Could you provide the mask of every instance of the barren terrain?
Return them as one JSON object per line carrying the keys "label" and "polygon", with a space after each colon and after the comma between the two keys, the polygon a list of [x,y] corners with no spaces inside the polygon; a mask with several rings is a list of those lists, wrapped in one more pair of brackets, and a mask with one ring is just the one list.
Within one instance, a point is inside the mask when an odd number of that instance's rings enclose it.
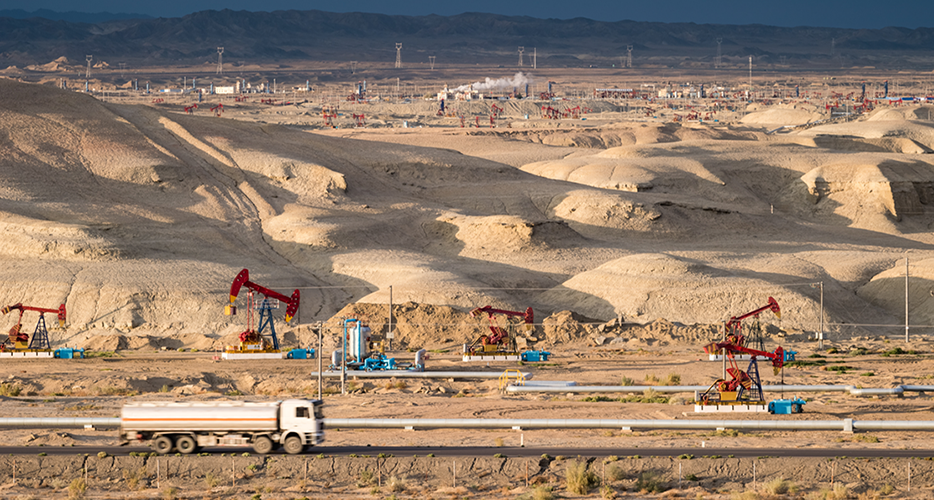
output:
{"label": "barren terrain", "polygon": [[[468,311],[488,304],[512,310],[534,309],[536,330],[520,337],[520,346],[554,352],[553,361],[528,368],[540,379],[603,385],[679,378],[682,384],[707,385],[720,376],[720,364],[701,360],[701,346],[718,337],[718,323],[777,299],[782,318],[764,312],[759,319],[770,351],[779,344],[816,365],[786,368],[784,383],[889,387],[925,384],[932,362],[929,335],[934,324],[932,223],[934,127],[928,106],[882,104],[862,116],[835,120],[823,104],[802,99],[704,108],[712,118],[687,121],[685,107],[606,100],[498,101],[506,110],[490,129],[489,102],[453,103],[454,116],[437,116],[437,101],[375,100],[368,104],[341,103],[334,129],[323,124],[321,100],[311,98],[284,106],[226,99],[223,114],[182,111],[188,100],[152,103],[151,97],[104,98],[0,79],[0,284],[0,303],[68,308],[66,327],[49,325],[54,346],[75,345],[113,356],[71,361],[4,361],[0,368],[9,395],[0,404],[2,416],[113,416],[125,398],[265,398],[315,394],[314,361],[213,363],[212,356],[245,329],[245,316],[222,316],[232,278],[245,267],[256,282],[284,293],[300,289],[303,306],[292,325],[276,325],[285,346],[315,347],[314,325],[325,325],[325,357],[336,347],[340,318],[363,318],[380,338],[388,332],[392,294],[393,356],[406,360],[416,348],[432,349],[429,370],[462,368],[456,354],[487,327]],[[587,402],[584,395],[502,396],[493,381],[407,381],[403,384],[357,380],[350,395],[327,395],[327,417],[431,417],[694,418],[685,393],[662,403]],[[525,446],[555,446],[584,440],[607,447],[698,445],[709,438],[719,446],[841,447],[933,448],[924,433],[879,433],[878,441],[835,433],[652,433],[525,431]],[[878,400],[815,392],[802,416],[768,418],[931,420],[931,406],[925,393]],[[331,431],[328,445],[435,443],[445,445],[516,445],[516,432]],[[5,431],[9,443],[52,446],[111,443],[116,435],[97,432]],[[845,480],[854,493],[876,492],[887,482],[903,487],[893,472],[903,466],[885,460]],[[447,492],[439,483],[410,495],[519,496],[520,483]],[[828,486],[790,461],[772,461],[776,475],[798,476],[806,493]],[[541,118],[541,106],[569,107],[589,107],[587,114],[555,120]],[[693,496],[743,490],[746,479],[687,491]],[[740,466],[704,461],[699,477]],[[821,328],[837,353],[818,352],[816,338]],[[459,114],[486,119],[484,128],[460,126]],[[905,344],[906,273],[911,342]],[[365,112],[367,127],[353,127],[350,115]],[[342,489],[356,482],[355,472],[342,472]],[[27,312],[22,329],[31,333],[36,317]],[[919,477],[911,492],[934,485]],[[898,347],[913,354],[882,355]],[[270,499],[296,494],[275,490]],[[549,482],[561,489],[558,471]]]}

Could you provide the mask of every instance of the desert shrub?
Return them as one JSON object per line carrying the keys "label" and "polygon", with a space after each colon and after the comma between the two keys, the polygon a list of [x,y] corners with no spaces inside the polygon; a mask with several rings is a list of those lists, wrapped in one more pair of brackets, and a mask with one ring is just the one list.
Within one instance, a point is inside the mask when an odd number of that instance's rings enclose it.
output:
{"label": "desert shrub", "polygon": [[620,385],[623,386],[630,386],[634,385],[634,380],[629,377],[623,376]]}
{"label": "desert shrub", "polygon": [[387,482],[387,486],[391,492],[401,492],[405,490],[406,486],[405,479],[392,475]]}
{"label": "desert shrub", "polygon": [[645,378],[645,382],[652,384],[658,384],[659,380],[657,376],[653,374],[646,374]]}
{"label": "desert shrub", "polygon": [[213,473],[210,473],[205,476],[204,481],[205,488],[209,490],[217,487],[220,481]]}
{"label": "desert shrub", "polygon": [[783,495],[789,493],[793,493],[797,491],[797,486],[792,482],[783,478],[776,478],[764,484],[763,488],[765,492],[774,495]]}
{"label": "desert shrub", "polygon": [[497,447],[502,447],[504,446],[504,442],[503,438],[499,437],[494,440],[494,445]]}
{"label": "desert shrub", "polygon": [[51,480],[49,484],[51,488],[58,490],[62,489],[67,487],[68,485],[67,481],[59,477],[56,477]]}
{"label": "desert shrub", "polygon": [[85,498],[87,490],[87,484],[83,478],[78,478],[71,482],[68,488],[68,497],[73,500],[77,500]]}
{"label": "desert shrub", "polygon": [[627,403],[631,402],[638,403],[669,403],[669,397],[660,395],[658,392],[651,388],[646,388],[641,396],[637,395],[627,396],[619,399],[620,402]]}
{"label": "desert shrub", "polygon": [[13,397],[19,396],[22,392],[22,388],[18,385],[5,383],[1,383],[0,386],[0,396]]}
{"label": "desert shrub", "polygon": [[642,491],[651,493],[664,491],[666,489],[663,485],[662,479],[658,474],[648,471],[650,472],[643,472],[636,481],[634,485],[636,491]]}
{"label": "desert shrub", "polygon": [[626,475],[625,469],[619,464],[615,463],[611,463],[606,469],[606,481],[619,481],[625,479]]}
{"label": "desert shrub", "polygon": [[371,486],[377,481],[372,471],[368,470],[363,470],[360,474],[359,481],[358,479],[357,486],[360,487]]}
{"label": "desert shrub", "polygon": [[886,496],[891,494],[894,492],[894,488],[891,484],[887,483],[882,486],[879,491],[880,495]]}
{"label": "desert shrub", "polygon": [[849,491],[844,485],[838,484],[832,489],[825,488],[818,491],[805,497],[809,500],[845,500],[851,497]]}
{"label": "desert shrub", "polygon": [[161,495],[163,500],[176,500],[178,497],[178,489],[174,487],[168,487],[163,490]]}
{"label": "desert shrub", "polygon": [[681,384],[681,375],[676,373],[669,373],[666,378],[662,385],[669,386],[676,386]]}
{"label": "desert shrub", "polygon": [[145,487],[145,485],[140,485],[141,481],[144,477],[148,477],[148,473],[147,468],[144,466],[136,470],[123,469],[123,476],[129,490],[136,491]]}
{"label": "desert shrub", "polygon": [[599,485],[599,479],[595,473],[589,468],[586,462],[576,460],[569,463],[566,470],[566,481],[568,490],[574,493],[582,495],[587,494],[595,487]]}
{"label": "desert shrub", "polygon": [[616,492],[613,488],[608,485],[604,485],[601,489],[601,498],[608,500],[612,500],[616,498]]}

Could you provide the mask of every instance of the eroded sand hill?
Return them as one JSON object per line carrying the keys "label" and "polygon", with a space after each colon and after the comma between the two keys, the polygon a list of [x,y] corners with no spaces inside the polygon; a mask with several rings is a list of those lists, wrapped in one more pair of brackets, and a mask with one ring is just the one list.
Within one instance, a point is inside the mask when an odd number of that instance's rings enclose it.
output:
{"label": "eroded sand hill", "polygon": [[[628,123],[618,108],[596,109],[585,121],[525,119],[525,108],[507,109],[505,118],[515,126],[493,130],[438,128],[452,119],[423,114],[424,129],[367,129],[308,132],[286,125],[309,119],[303,107],[277,109],[279,125],[239,119],[235,109],[221,117],[183,114],[171,107],[101,103],[86,95],[0,80],[0,256],[3,260],[0,302],[53,307],[64,301],[70,314],[66,331],[54,331],[54,338],[71,342],[101,335],[158,336],[197,334],[217,339],[243,330],[242,318],[221,315],[231,280],[244,267],[257,282],[274,289],[303,291],[299,325],[330,318],[351,302],[387,304],[391,285],[394,302],[445,307],[458,314],[489,304],[520,310],[532,305],[539,319],[566,310],[602,322],[620,318],[635,323],[711,324],[760,306],[772,295],[782,304],[783,317],[762,319],[792,331],[815,331],[819,323],[819,281],[824,283],[826,320],[839,335],[864,334],[871,324],[900,324],[904,306],[891,293],[903,277],[905,251],[910,250],[912,307],[916,320],[930,325],[933,310],[931,208],[934,167],[924,154],[934,148],[934,135],[926,110],[878,110],[862,120],[768,133],[777,120],[788,125],[810,121],[809,109],[759,110],[737,124]],[[428,340],[457,342],[464,336],[429,327],[417,334]]]}

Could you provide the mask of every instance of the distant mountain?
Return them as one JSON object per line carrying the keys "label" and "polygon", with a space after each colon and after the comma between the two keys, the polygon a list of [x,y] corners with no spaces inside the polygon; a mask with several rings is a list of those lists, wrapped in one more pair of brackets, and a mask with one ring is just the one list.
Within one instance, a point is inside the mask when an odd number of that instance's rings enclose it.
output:
{"label": "distant mountain", "polygon": [[225,61],[264,62],[310,59],[328,61],[394,62],[396,42],[402,42],[403,65],[427,64],[429,54],[435,56],[439,64],[454,62],[516,65],[517,46],[525,46],[527,59],[535,49],[540,65],[617,66],[632,44],[634,66],[673,67],[712,67],[720,38],[724,65],[740,66],[753,54],[757,66],[782,65],[832,67],[864,66],[930,69],[934,62],[934,32],[933,28],[861,30],[833,28],[638,22],[630,21],[604,22],[581,18],[565,20],[473,13],[450,16],[393,16],[380,14],[301,11],[252,12],[224,10],[199,12],[180,18],[118,18],[95,22],[39,17],[22,18],[0,17],[0,65],[42,65],[63,56],[80,62],[89,53],[99,60],[123,62],[127,64],[200,64],[217,60],[216,47],[223,45]]}
{"label": "distant mountain", "polygon": [[5,10],[0,10],[0,17],[7,17],[17,19],[42,18],[53,21],[64,21],[74,23],[96,24],[111,21],[115,21],[133,19],[152,19],[152,17],[144,14],[120,13],[98,12],[100,13],[89,13],[72,11],[66,12],[57,12],[45,9],[41,9],[31,12],[20,9],[7,9]]}

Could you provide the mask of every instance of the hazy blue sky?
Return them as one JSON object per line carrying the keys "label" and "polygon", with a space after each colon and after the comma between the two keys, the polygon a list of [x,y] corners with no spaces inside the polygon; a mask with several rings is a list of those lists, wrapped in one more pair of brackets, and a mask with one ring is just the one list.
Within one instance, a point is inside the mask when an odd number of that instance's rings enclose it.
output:
{"label": "hazy blue sky", "polygon": [[407,15],[451,15],[466,12],[479,12],[563,19],[582,17],[606,21],[622,20],[735,24],[764,24],[780,26],[810,26],[856,28],[877,28],[892,26],[913,28],[934,26],[934,3],[930,0],[790,0],[766,2],[759,0],[641,0],[637,2],[629,0],[474,0],[470,1],[408,0],[304,0],[157,0],[146,2],[130,2],[122,0],[0,0],[0,9],[20,9],[31,11],[42,8],[58,11],[137,13],[158,17],[179,17],[196,11],[228,8],[233,10],[268,11],[293,9],[304,10],[314,9],[335,12],[366,12]]}

